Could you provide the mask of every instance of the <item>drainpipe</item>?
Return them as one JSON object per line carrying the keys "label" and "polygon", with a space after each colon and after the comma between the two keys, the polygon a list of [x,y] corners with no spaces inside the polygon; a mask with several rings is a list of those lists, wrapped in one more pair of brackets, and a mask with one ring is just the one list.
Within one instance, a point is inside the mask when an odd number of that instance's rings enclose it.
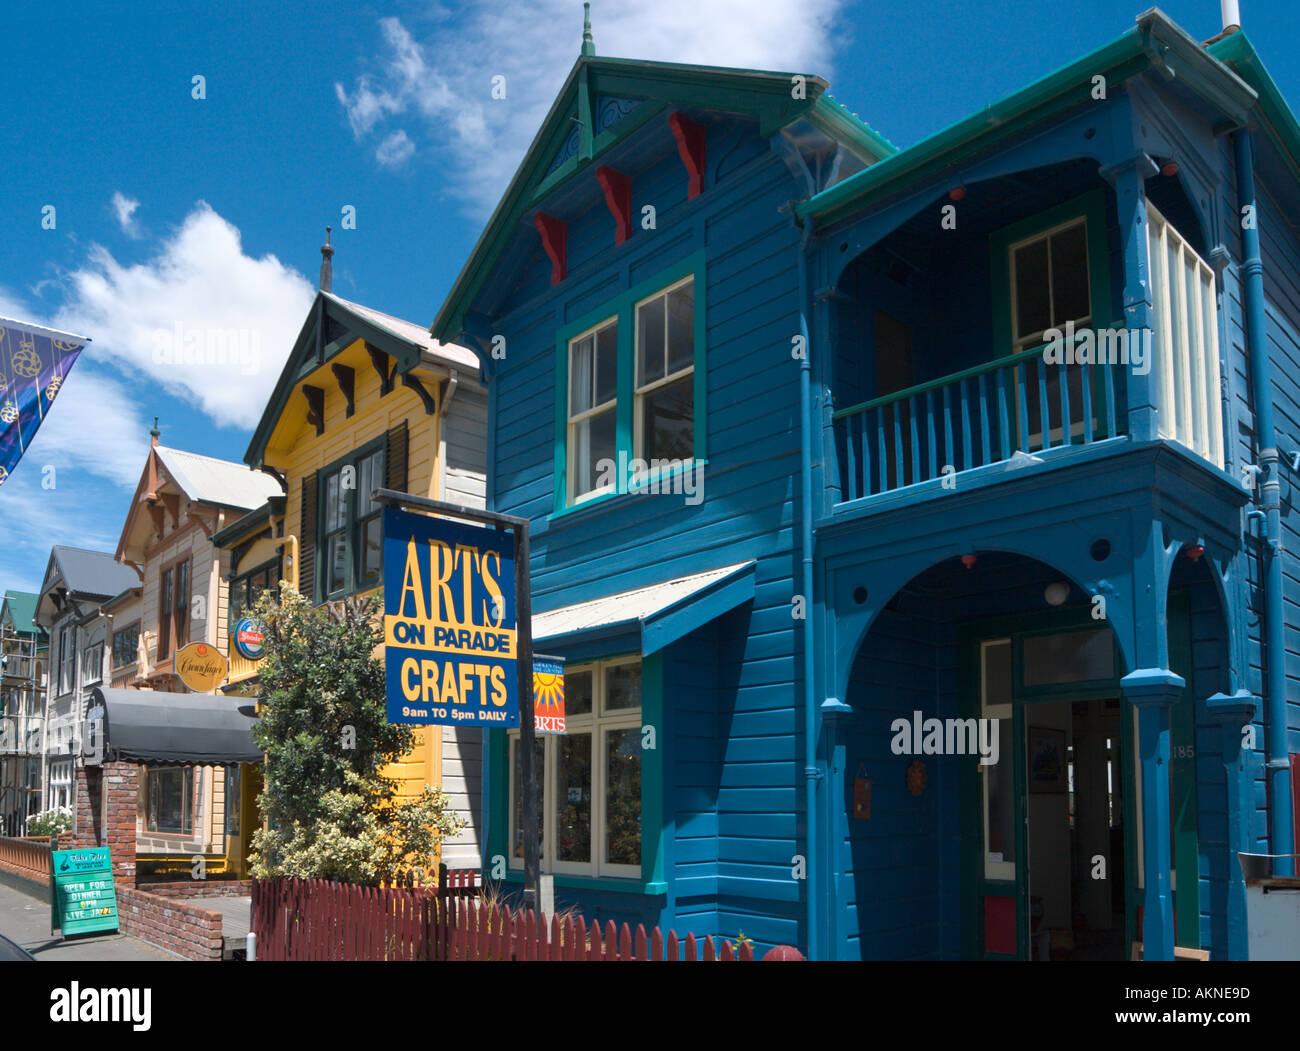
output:
{"label": "drainpipe", "polygon": [[[1259,455],[1259,503],[1264,513],[1265,558],[1263,628],[1264,660],[1267,671],[1265,708],[1268,788],[1271,804],[1270,850],[1273,855],[1288,855],[1294,852],[1294,821],[1288,753],[1283,605],[1282,542],[1280,519],[1280,460],[1276,444],[1269,359],[1266,341],[1266,325],[1261,254],[1253,170],[1253,136],[1244,128],[1235,133],[1234,142],[1239,209],[1251,208],[1254,222],[1242,226],[1243,257],[1242,272],[1247,352],[1249,356]],[[1292,875],[1294,862],[1280,858],[1274,871],[1280,875]]]}
{"label": "drainpipe", "polygon": [[818,817],[817,796],[821,775],[816,759],[817,708],[815,699],[814,660],[812,459],[810,425],[811,397],[811,342],[809,336],[808,250],[813,230],[812,220],[804,219],[800,243],[799,288],[800,329],[804,352],[800,362],[801,543],[802,569],[802,592],[805,598],[805,616],[802,622],[803,645],[806,811],[806,851],[808,960],[819,960],[819,921],[818,902],[820,867],[818,851]]}

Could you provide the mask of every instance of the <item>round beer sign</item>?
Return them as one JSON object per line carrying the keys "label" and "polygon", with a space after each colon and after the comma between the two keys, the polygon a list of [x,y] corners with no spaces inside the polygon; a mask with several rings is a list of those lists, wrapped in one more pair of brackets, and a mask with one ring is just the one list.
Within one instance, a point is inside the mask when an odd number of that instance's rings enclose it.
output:
{"label": "round beer sign", "polygon": [[186,686],[197,692],[206,692],[216,687],[226,676],[228,668],[225,656],[212,646],[201,643],[192,643],[177,651],[174,656],[174,670]]}
{"label": "round beer sign", "polygon": [[247,659],[254,661],[260,660],[264,652],[264,630],[260,622],[250,618],[243,618],[238,623],[235,630],[233,640],[237,652]]}

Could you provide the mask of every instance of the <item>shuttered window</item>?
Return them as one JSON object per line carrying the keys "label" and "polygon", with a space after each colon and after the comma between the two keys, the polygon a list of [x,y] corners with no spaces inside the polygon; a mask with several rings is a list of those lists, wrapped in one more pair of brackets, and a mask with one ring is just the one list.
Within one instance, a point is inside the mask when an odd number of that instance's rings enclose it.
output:
{"label": "shuttered window", "polygon": [[316,575],[317,486],[317,474],[313,472],[302,480],[299,567],[298,574],[299,592],[311,601],[318,601],[315,587]]}

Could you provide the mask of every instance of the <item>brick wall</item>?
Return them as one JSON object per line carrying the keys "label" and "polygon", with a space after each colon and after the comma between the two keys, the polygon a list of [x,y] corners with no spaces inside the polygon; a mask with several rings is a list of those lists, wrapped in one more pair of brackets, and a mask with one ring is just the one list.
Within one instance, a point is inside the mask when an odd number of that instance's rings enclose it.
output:
{"label": "brick wall", "polygon": [[183,904],[169,898],[138,889],[119,885],[117,890],[119,929],[121,933],[133,936],[195,961],[220,961],[222,952],[223,938],[221,914],[195,905]]}
{"label": "brick wall", "polygon": [[136,877],[136,841],[139,769],[135,763],[126,761],[111,761],[98,766],[80,766],[75,770],[76,812],[73,845],[80,847],[106,846],[110,849],[115,879],[119,885],[133,885]]}
{"label": "brick wall", "polygon": [[235,880],[211,878],[206,880],[189,880],[158,882],[137,881],[137,889],[142,890],[154,895],[171,899],[197,897],[202,898],[251,896],[252,880]]}

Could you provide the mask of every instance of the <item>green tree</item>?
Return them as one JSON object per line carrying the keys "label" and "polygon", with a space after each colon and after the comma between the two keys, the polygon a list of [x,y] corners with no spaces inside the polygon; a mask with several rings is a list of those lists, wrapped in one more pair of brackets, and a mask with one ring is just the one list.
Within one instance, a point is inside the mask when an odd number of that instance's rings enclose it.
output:
{"label": "green tree", "polygon": [[409,752],[415,740],[412,726],[387,722],[384,666],[374,653],[383,640],[377,602],[372,598],[358,598],[316,609],[285,583],[277,598],[271,591],[260,596],[253,613],[265,625],[265,654],[260,671],[262,711],[253,735],[268,757],[259,808],[268,825],[254,834],[252,865],[255,877],[324,878],[369,885],[394,880],[413,867],[428,868],[439,842],[465,826],[450,810],[441,789],[426,787],[419,799],[397,802],[397,782],[380,772]]}

